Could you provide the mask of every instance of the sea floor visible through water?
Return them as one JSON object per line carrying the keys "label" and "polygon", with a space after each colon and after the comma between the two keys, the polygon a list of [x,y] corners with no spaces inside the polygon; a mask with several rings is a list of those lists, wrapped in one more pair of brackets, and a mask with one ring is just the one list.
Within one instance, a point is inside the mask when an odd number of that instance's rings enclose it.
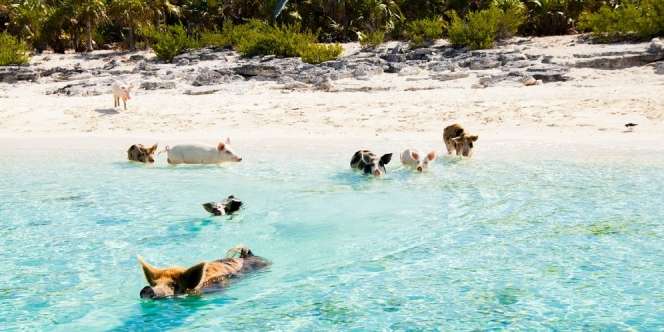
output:
{"label": "sea floor visible through water", "polygon": [[[664,329],[664,153],[604,150],[566,152],[552,145],[525,149],[480,149],[471,160],[442,156],[423,175],[401,168],[396,152],[384,179],[371,179],[351,171],[348,164],[354,149],[278,150],[266,145],[242,151],[243,163],[218,166],[168,166],[163,155],[151,166],[127,162],[124,150],[111,148],[14,149],[5,144],[0,150],[0,329],[64,331],[81,330],[370,330],[634,330],[651,331]],[[238,279],[222,292],[155,301],[139,299],[139,290],[146,284],[135,255],[159,267],[175,265],[186,266],[223,257],[227,249],[242,243],[273,263],[269,269]],[[232,193],[246,203],[238,214],[228,217],[209,217],[200,204],[222,199]]]}

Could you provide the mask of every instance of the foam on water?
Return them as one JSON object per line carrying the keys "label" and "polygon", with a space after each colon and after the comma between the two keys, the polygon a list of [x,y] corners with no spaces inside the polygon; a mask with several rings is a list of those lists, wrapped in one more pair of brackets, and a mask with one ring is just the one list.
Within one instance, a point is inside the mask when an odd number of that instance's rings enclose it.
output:
{"label": "foam on water", "polygon": [[[478,154],[473,160],[440,159],[422,176],[399,168],[395,158],[384,180],[372,180],[351,172],[347,165],[352,151],[334,151],[312,158],[306,154],[282,155],[261,148],[243,155],[244,163],[220,167],[145,165],[124,162],[123,155],[106,151],[0,151],[0,270],[0,325],[2,329],[47,330],[184,330],[197,329],[262,330],[363,329],[430,330],[517,329],[656,330],[664,328],[664,246],[664,158],[594,158],[592,163],[583,158],[535,154],[516,156]],[[140,300],[138,295],[145,282],[135,257],[139,253],[155,266],[186,265],[222,257],[227,249],[242,242],[273,262],[272,268],[237,281],[224,292],[159,301]],[[223,198],[233,193],[247,204],[233,217],[208,217],[200,203]]]}

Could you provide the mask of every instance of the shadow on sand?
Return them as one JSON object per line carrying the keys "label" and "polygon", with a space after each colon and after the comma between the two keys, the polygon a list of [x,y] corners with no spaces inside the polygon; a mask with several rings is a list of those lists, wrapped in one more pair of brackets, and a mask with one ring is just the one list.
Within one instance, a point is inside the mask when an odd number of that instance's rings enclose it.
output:
{"label": "shadow on sand", "polygon": [[113,108],[101,108],[97,109],[94,109],[95,112],[104,115],[115,115],[120,113],[120,112]]}

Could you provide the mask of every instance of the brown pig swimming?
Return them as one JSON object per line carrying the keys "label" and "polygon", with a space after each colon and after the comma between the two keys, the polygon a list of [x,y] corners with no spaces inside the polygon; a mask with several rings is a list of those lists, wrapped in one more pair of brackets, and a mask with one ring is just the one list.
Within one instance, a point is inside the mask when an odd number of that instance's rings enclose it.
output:
{"label": "brown pig swimming", "polygon": [[141,144],[134,144],[129,148],[127,152],[128,156],[128,160],[133,161],[145,163],[154,163],[154,154],[157,149],[157,143],[150,147],[146,147]]}
{"label": "brown pig swimming", "polygon": [[269,261],[261,257],[253,255],[251,249],[241,246],[237,246],[229,250],[226,258],[208,262],[202,262],[186,269],[181,267],[157,268],[147,263],[140,256],[138,259],[148,283],[140,292],[140,297],[146,299],[154,299],[187,294],[200,294],[207,291],[219,290],[227,285],[233,279],[246,273],[264,268],[270,265]]}
{"label": "brown pig swimming", "polygon": [[472,143],[478,140],[478,135],[469,135],[466,131],[461,125],[457,124],[453,124],[445,128],[443,134],[443,140],[449,154],[456,153],[456,155],[461,156],[469,157],[472,155],[474,144]]}

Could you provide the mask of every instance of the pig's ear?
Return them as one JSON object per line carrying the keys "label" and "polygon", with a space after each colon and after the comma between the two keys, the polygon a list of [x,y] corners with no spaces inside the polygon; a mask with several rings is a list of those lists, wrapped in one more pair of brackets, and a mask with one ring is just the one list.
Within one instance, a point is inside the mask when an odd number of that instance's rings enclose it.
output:
{"label": "pig's ear", "polygon": [[432,151],[427,154],[427,158],[429,161],[433,161],[436,157],[436,152],[434,151]]}
{"label": "pig's ear", "polygon": [[138,261],[141,266],[144,273],[146,279],[151,286],[155,286],[155,280],[159,278],[160,270],[145,262],[141,256],[137,256]]}
{"label": "pig's ear", "polygon": [[477,141],[478,139],[478,135],[472,135],[467,137],[469,138],[467,139],[470,139],[472,141]]}
{"label": "pig's ear", "polygon": [[390,162],[392,157],[392,153],[391,153],[383,155],[380,159],[380,163],[381,165],[385,165],[389,163]]}
{"label": "pig's ear", "polygon": [[225,144],[230,145],[231,143],[231,142],[229,137],[228,136],[225,140]]}
{"label": "pig's ear", "polygon": [[203,277],[206,263],[202,262],[188,269],[181,275],[180,280],[181,286],[185,289],[195,289],[200,283]]}
{"label": "pig's ear", "polygon": [[220,142],[217,147],[218,151],[223,151],[225,148],[225,144],[222,142]]}
{"label": "pig's ear", "polygon": [[411,155],[412,159],[417,160],[419,160],[419,154],[416,152],[411,151]]}
{"label": "pig's ear", "polygon": [[158,145],[156,142],[153,146],[148,149],[148,153],[151,154],[152,154],[157,150],[158,146]]}

